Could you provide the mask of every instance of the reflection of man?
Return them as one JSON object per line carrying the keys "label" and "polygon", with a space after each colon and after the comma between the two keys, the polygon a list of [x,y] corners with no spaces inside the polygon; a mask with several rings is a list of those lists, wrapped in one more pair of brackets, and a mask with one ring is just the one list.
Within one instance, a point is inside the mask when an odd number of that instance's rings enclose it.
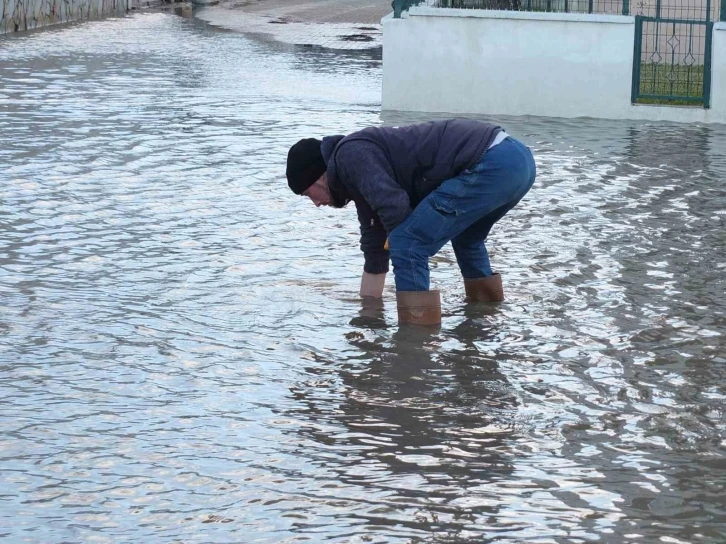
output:
{"label": "reflection of man", "polygon": [[[348,535],[371,534],[371,521],[393,542],[403,532],[407,541],[420,531],[424,542],[489,542],[491,524],[505,504],[492,495],[506,488],[518,458],[516,427],[519,399],[494,358],[481,354],[476,344],[494,342],[502,330],[482,324],[493,309],[483,305],[465,305],[465,320],[460,325],[442,332],[430,327],[388,327],[382,309],[353,318],[344,349],[335,354],[319,352],[320,357],[300,368],[305,374],[289,398],[273,411],[292,423],[288,429],[295,450],[311,460],[310,469],[317,472],[310,493],[319,493],[324,505],[335,504],[334,497],[347,501],[346,512],[357,512],[348,529]],[[329,474],[336,485],[321,485]],[[457,349],[445,349],[441,343],[454,343]]]}
{"label": "reflection of man", "polygon": [[439,291],[430,291],[428,259],[451,240],[464,279],[467,296],[473,300],[494,302],[503,300],[501,277],[492,271],[484,242],[494,224],[519,202],[534,183],[535,165],[530,150],[495,125],[466,119],[455,119],[402,127],[371,127],[346,136],[329,136],[320,141],[312,138],[302,139],[290,149],[287,162],[287,180],[293,192],[309,197],[316,205],[342,207],[352,200],[356,205],[361,231],[361,248],[365,257],[360,296],[381,298],[390,256],[394,268],[399,321],[420,324],[438,324],[441,319]]}

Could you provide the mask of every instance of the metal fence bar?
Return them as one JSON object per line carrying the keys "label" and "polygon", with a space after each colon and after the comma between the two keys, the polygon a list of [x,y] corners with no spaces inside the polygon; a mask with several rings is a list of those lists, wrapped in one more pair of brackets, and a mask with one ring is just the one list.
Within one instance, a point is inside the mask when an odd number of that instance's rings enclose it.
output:
{"label": "metal fence bar", "polygon": [[593,8],[594,0],[589,0],[588,7],[588,13],[593,13]]}
{"label": "metal fence bar", "polygon": [[[672,99],[681,102],[692,102],[695,104],[701,104],[704,100],[700,97],[674,95],[667,98]],[[662,100],[665,96],[658,94],[642,94],[638,95],[638,99],[645,99]]]}
{"label": "metal fence bar", "polygon": [[628,0],[623,0],[622,16],[623,15],[630,15],[630,1]]}
{"label": "metal fence bar", "polygon": [[[687,56],[689,55],[694,58],[693,53],[694,26],[691,22],[689,29],[689,36],[688,51]],[[690,92],[691,85],[692,65],[689,64],[687,70],[686,86],[687,92]]]}
{"label": "metal fence bar", "polygon": [[686,25],[693,24],[705,24],[705,21],[701,20],[688,19],[670,18],[663,18],[645,17],[641,16],[641,19],[646,22],[657,22],[667,24],[682,24]]}
{"label": "metal fence bar", "polygon": [[[655,89],[659,79],[658,76],[658,66],[663,57],[660,55],[659,48],[661,43],[660,36],[660,25],[657,17],[654,25],[655,29],[654,38],[654,49],[653,53],[650,57],[652,70],[652,75],[653,89]],[[658,11],[660,8],[660,0],[658,0]],[[654,57],[657,55],[658,60],[654,62]]]}
{"label": "metal fence bar", "polygon": [[631,93],[631,102],[636,104],[640,91],[640,80],[642,48],[642,33],[643,21],[642,17],[636,16],[635,19],[635,37],[634,44],[633,67],[633,73]]}
{"label": "metal fence bar", "polygon": [[711,74],[712,58],[711,54],[712,46],[712,33],[714,24],[711,22],[706,25],[705,53],[704,64],[703,95],[704,103],[704,108],[710,108]]}
{"label": "metal fence bar", "polygon": [[401,18],[401,14],[403,10],[403,0],[394,0],[393,2],[394,14],[394,18]]}
{"label": "metal fence bar", "polygon": [[[670,39],[676,36],[676,25],[677,24],[673,23],[671,36],[668,42],[667,42],[671,48],[670,71],[668,74],[667,78],[670,84],[669,87],[669,96],[673,97],[675,94],[675,84],[678,78],[675,68],[676,64],[676,57],[675,55],[676,49],[674,45],[670,44]],[[667,50],[665,53],[667,54]]]}

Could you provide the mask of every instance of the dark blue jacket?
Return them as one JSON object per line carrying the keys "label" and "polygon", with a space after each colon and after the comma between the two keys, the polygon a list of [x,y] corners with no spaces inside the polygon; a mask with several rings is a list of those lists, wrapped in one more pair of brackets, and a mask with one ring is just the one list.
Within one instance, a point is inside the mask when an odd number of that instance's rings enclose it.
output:
{"label": "dark blue jacket", "polygon": [[372,273],[382,273],[388,270],[389,253],[383,247],[388,234],[399,225],[424,198],[446,180],[473,166],[483,155],[501,129],[499,126],[468,119],[454,119],[400,127],[370,127],[346,136],[333,136],[322,139],[322,153],[327,166],[327,179],[337,202],[352,200],[356,203],[361,232],[361,248],[365,256],[364,271]]}

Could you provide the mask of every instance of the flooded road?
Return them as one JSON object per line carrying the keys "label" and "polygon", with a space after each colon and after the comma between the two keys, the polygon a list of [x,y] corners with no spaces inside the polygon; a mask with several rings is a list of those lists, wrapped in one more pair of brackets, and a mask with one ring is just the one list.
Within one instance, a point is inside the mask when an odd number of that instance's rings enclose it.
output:
{"label": "flooded road", "polygon": [[381,52],[336,52],[264,41],[167,14],[148,13],[0,39],[0,468],[0,539],[7,542],[430,543],[725,542],[726,536],[724,407],[726,363],[726,127],[526,118],[494,119],[534,149],[540,177],[527,198],[493,230],[489,243],[494,267],[503,274],[508,302],[494,308],[467,305],[451,248],[432,261],[432,281],[442,292],[443,324],[433,333],[397,327],[392,276],[382,308],[362,308],[356,296],[362,264],[355,211],[318,209],[290,193],[283,178],[287,148],[301,137],[346,133],[368,125],[410,123],[438,116],[380,112]]}

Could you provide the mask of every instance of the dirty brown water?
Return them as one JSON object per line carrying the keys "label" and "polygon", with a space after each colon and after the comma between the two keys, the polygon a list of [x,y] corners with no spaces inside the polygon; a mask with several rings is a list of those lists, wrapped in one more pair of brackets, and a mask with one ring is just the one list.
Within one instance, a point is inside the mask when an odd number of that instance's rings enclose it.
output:
{"label": "dirty brown water", "polygon": [[391,277],[382,309],[362,308],[356,296],[361,266],[354,210],[322,210],[288,193],[283,178],[287,147],[301,136],[345,133],[367,125],[414,123],[434,116],[380,112],[381,52],[348,53],[288,46],[215,29],[193,19],[152,12],[0,39],[0,460],[0,539],[4,542],[476,543],[491,542],[726,542],[724,409],[726,229],[726,127],[501,117],[496,119],[535,150],[539,179],[526,200],[494,229],[490,242],[493,262],[505,279],[508,302],[493,308],[464,305],[462,286],[450,248],[434,259],[432,277],[443,294],[444,316],[440,331],[398,329]]}

